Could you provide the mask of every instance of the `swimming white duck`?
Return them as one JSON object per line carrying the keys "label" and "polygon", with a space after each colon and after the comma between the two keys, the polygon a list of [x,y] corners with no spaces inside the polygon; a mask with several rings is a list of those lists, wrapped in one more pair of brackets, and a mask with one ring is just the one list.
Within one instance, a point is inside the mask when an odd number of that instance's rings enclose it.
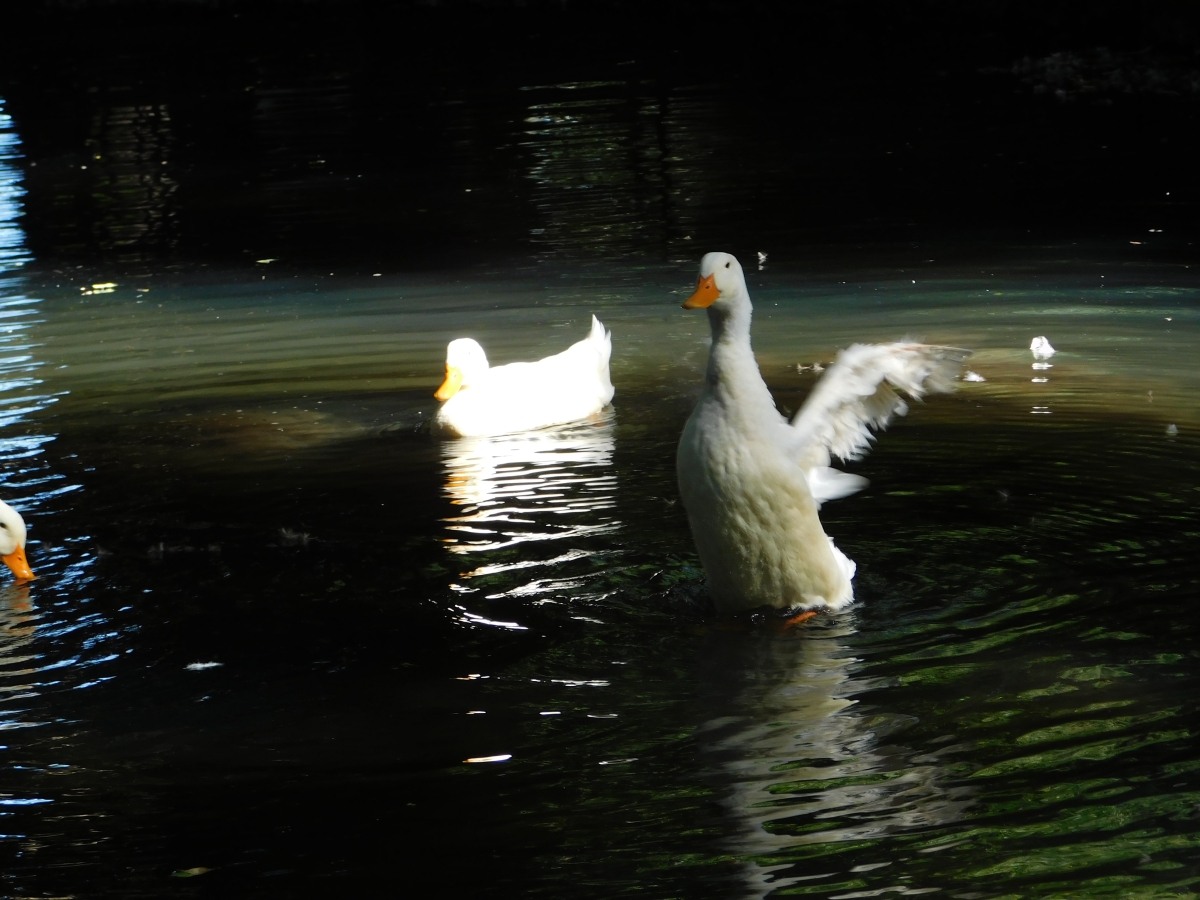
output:
{"label": "swimming white duck", "polygon": [[435,419],[435,428],[450,435],[465,437],[496,435],[537,429],[581,420],[599,411],[611,401],[614,391],[610,378],[611,333],[593,315],[590,335],[562,352],[535,362],[526,362],[490,367],[484,349],[474,339],[458,339],[450,342],[447,349],[445,380],[434,396],[443,402]]}
{"label": "swimming white duck", "polygon": [[897,388],[917,399],[928,391],[948,391],[967,350],[913,343],[856,344],[840,352],[790,422],[779,413],[759,371],[749,340],[752,308],[741,265],[728,253],[708,253],[702,258],[698,286],[683,308],[707,308],[712,332],[712,343],[703,393],[685,427],[677,450],[677,473],[680,491],[711,595],[719,608],[732,611],[764,606],[810,610],[800,620],[822,609],[837,610],[852,601],[855,566],[824,532],[817,512],[822,502],[850,495],[866,486],[866,479],[830,468],[831,454],[846,460],[860,457],[873,439],[871,428],[879,429],[908,409]]}
{"label": "swimming white duck", "polygon": [[0,500],[0,560],[9,567],[18,580],[30,580],[36,577],[30,568],[25,555],[26,531],[25,522],[18,512]]}

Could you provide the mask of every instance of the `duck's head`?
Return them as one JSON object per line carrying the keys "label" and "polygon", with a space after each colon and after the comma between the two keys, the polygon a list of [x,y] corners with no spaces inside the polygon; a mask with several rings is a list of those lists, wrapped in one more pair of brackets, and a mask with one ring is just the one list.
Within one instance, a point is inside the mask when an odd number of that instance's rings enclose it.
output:
{"label": "duck's head", "polygon": [[684,309],[705,308],[715,305],[719,309],[725,304],[733,302],[744,294],[746,289],[743,271],[739,261],[731,254],[720,252],[709,252],[702,258],[697,289],[682,305]]}
{"label": "duck's head", "polygon": [[0,560],[9,567],[18,580],[29,580],[35,577],[27,562],[24,549],[26,541],[26,526],[23,519],[18,512],[0,500]]}
{"label": "duck's head", "polygon": [[435,393],[435,398],[440,401],[449,400],[461,389],[479,381],[490,368],[484,349],[474,339],[455,339],[449,343],[447,348],[445,380]]}

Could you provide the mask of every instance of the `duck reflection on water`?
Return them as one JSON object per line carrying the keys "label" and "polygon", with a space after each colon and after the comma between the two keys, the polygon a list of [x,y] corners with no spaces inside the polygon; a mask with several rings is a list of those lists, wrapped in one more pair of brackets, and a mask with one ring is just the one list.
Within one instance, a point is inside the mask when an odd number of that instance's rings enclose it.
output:
{"label": "duck reflection on water", "polygon": [[[618,484],[614,469],[614,417],[611,408],[582,423],[508,435],[447,440],[442,445],[446,497],[456,509],[444,520],[450,533],[444,540],[447,549],[472,565],[461,572],[455,589],[467,594],[486,586],[489,597],[541,595],[582,585],[567,572],[572,561],[583,559],[605,548],[596,539],[616,532],[622,525],[614,514]],[[530,569],[540,576],[529,582],[514,573]]]}
{"label": "duck reflection on water", "polygon": [[34,635],[40,617],[31,599],[29,583],[23,581],[7,584],[0,588],[0,660],[7,666],[29,659],[29,657],[16,658],[12,656],[13,652],[28,644]]}
{"label": "duck reflection on water", "polygon": [[0,586],[0,732],[46,725],[45,719],[30,711],[31,699],[37,697],[58,680],[45,674],[50,669],[59,668],[60,662],[48,659],[43,640],[37,644],[39,625],[43,624],[44,615],[32,598],[30,581],[16,581]]}
{"label": "duck reflection on water", "polygon": [[[959,820],[972,801],[972,790],[951,782],[952,744],[931,752],[906,747],[901,736],[917,719],[899,712],[861,706],[856,696],[880,686],[857,672],[861,664],[850,647],[856,628],[853,610],[784,635],[753,628],[745,641],[730,641],[729,633],[715,633],[706,651],[716,664],[708,671],[727,674],[736,666],[741,682],[730,702],[717,702],[723,714],[702,726],[702,743],[718,761],[717,776],[724,786],[725,805],[739,824],[728,849],[748,861],[743,871],[745,896],[761,897],[794,883],[814,885],[824,872],[836,883],[845,863],[838,853],[826,854],[813,845],[867,841],[907,831],[945,825]],[[714,694],[726,693],[723,685],[713,685]],[[874,867],[888,864],[883,853]]]}

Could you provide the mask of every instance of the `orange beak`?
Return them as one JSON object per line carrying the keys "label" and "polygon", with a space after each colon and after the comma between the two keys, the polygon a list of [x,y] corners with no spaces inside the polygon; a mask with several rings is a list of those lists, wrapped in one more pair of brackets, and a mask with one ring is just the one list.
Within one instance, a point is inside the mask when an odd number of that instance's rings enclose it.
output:
{"label": "orange beak", "polygon": [[434,395],[436,399],[443,402],[453,397],[461,389],[463,378],[463,372],[457,367],[447,364],[445,379]]}
{"label": "orange beak", "polygon": [[709,276],[700,278],[696,290],[681,306],[686,309],[706,308],[712,305],[721,294],[715,283],[715,276],[711,274]]}
{"label": "orange beak", "polygon": [[36,578],[27,561],[23,547],[18,546],[13,553],[0,557],[0,558],[10,569],[19,581],[31,580]]}

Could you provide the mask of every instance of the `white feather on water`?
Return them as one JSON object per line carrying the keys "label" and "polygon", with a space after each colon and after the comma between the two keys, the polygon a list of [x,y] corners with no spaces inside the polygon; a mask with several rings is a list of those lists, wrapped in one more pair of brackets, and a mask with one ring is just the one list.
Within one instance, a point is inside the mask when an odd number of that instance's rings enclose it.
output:
{"label": "white feather on water", "polygon": [[1049,359],[1057,352],[1045,336],[1037,336],[1031,341],[1030,348],[1035,358],[1039,360]]}

